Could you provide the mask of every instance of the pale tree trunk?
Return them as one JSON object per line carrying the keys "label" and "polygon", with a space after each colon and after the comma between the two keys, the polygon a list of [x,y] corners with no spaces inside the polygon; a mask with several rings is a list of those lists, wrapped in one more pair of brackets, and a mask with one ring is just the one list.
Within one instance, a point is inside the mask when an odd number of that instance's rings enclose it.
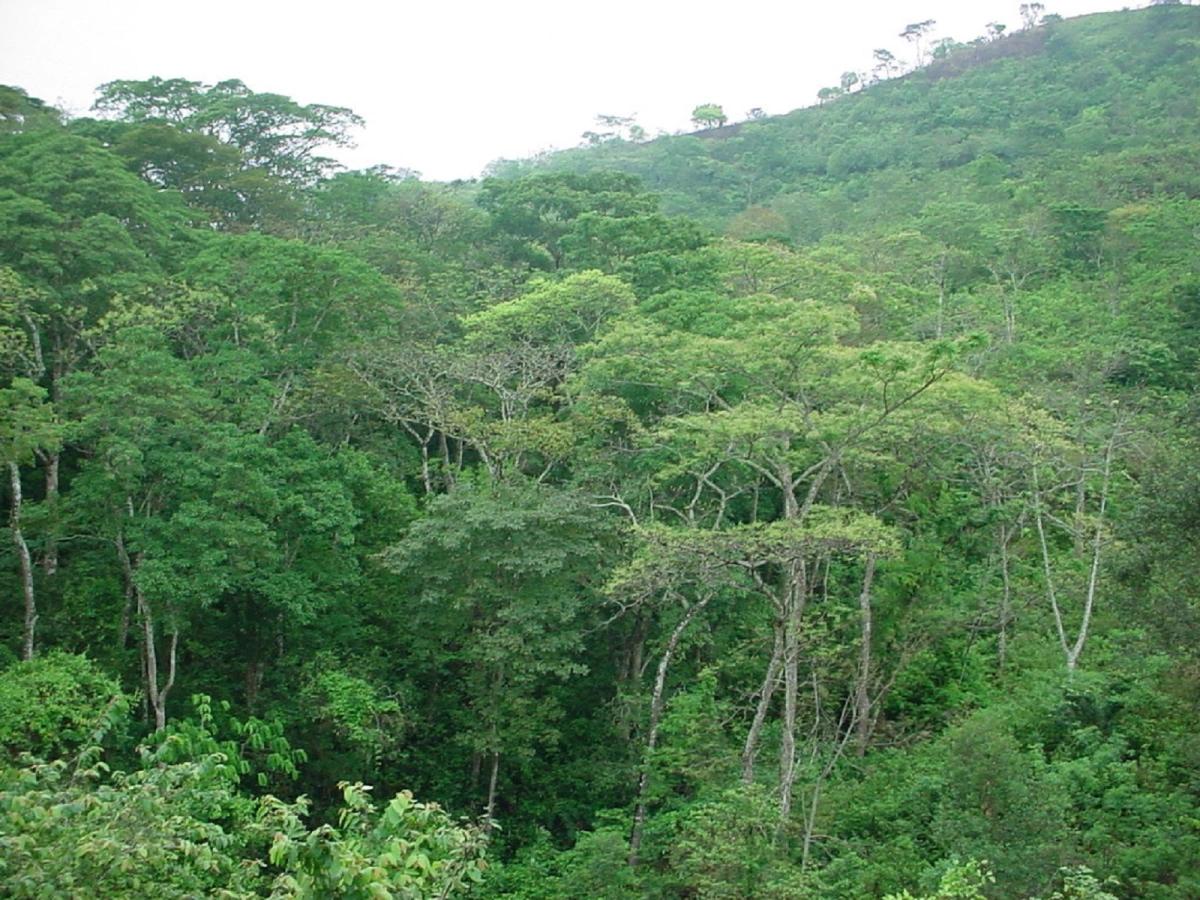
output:
{"label": "pale tree trunk", "polygon": [[[1063,651],[1068,675],[1073,673],[1089,636],[1096,598],[1103,545],[1103,535],[1111,482],[1111,468],[1117,442],[1120,436],[1120,427],[1118,423],[1107,443],[1102,468],[1102,481],[1099,507],[1091,540],[1091,558],[1082,614],[1073,642],[1069,642],[1061,609],[1057,601],[1045,532],[1036,465],[1033,468],[1035,522],[1038,533],[1048,597],[1050,601],[1060,645]],[[1076,527],[1074,536],[1077,546],[1081,543],[1081,528]],[[1077,511],[1077,519],[1082,514]]]}
{"label": "pale tree trunk", "polygon": [[785,597],[784,640],[783,666],[784,670],[784,717],[780,751],[780,798],[779,803],[780,827],[784,828],[791,815],[792,795],[797,769],[795,737],[798,711],[800,634],[807,595],[807,575],[805,561],[794,561],[789,565],[788,584]]}
{"label": "pale tree trunk", "polygon": [[816,819],[819,811],[819,805],[824,778],[819,778],[814,785],[809,807],[805,816],[805,827],[802,845],[801,860],[801,869],[807,869],[809,863]]}
{"label": "pale tree trunk", "polygon": [[1119,430],[1115,428],[1107,446],[1104,457],[1100,504],[1092,544],[1092,557],[1082,619],[1075,642],[1067,654],[1067,670],[1073,672],[1087,640],[1094,607],[1100,566],[1104,524],[1109,492],[1112,459]]}
{"label": "pale tree trunk", "polygon": [[[796,727],[798,707],[798,677],[800,634],[808,593],[808,574],[805,560],[794,560],[788,565],[781,593],[782,597],[784,712],[779,761],[780,781],[779,815],[781,832],[791,816],[792,795],[796,774]],[[832,470],[836,459],[831,454],[813,475],[803,504],[797,504],[794,473],[788,466],[780,466],[777,473],[784,500],[784,518],[793,521],[803,521],[812,509],[822,484]]]}
{"label": "pale tree trunk", "polygon": [[44,463],[45,479],[45,502],[50,513],[51,521],[44,548],[42,562],[44,572],[47,577],[55,576],[58,569],[58,535],[56,531],[56,519],[59,494],[60,452],[56,450],[39,455]]}
{"label": "pale tree trunk", "polygon": [[860,612],[860,658],[859,675],[855,700],[856,754],[860,759],[865,755],[871,736],[871,703],[869,689],[872,667],[873,614],[871,600],[871,594],[876,566],[876,556],[872,552],[867,559],[862,589],[859,600]]}
{"label": "pale tree trunk", "polygon": [[487,798],[485,809],[485,821],[484,826],[485,832],[490,834],[493,827],[493,820],[497,791],[497,786],[500,755],[498,750],[494,750],[492,755]]}
{"label": "pale tree trunk", "polygon": [[745,742],[741,759],[742,765],[742,780],[745,785],[752,783],[754,776],[754,766],[761,734],[774,692],[779,682],[779,671],[782,663],[784,646],[784,630],[780,621],[773,624],[774,640],[772,651],[759,695],[754,718]]}
{"label": "pale tree trunk", "polygon": [[1015,316],[1016,316],[1014,299],[1002,288],[1004,316],[1005,320],[1005,343],[1011,344],[1015,341],[1016,325]]}
{"label": "pale tree trunk", "polygon": [[1057,596],[1052,573],[1042,513],[1039,480],[1036,463],[1032,467],[1033,479],[1034,514],[1043,564],[1043,570],[1048,598],[1051,605],[1060,646],[1065,655],[1069,656],[1069,652],[1062,613],[1057,601]]}
{"label": "pale tree trunk", "polygon": [[670,664],[679,642],[686,629],[707,604],[711,595],[699,600],[689,607],[671,633],[658,666],[652,696],[649,726],[642,769],[638,780],[637,801],[631,834],[628,863],[632,867],[637,865],[647,808],[646,794],[648,790],[653,753],[656,747],[660,722],[665,702],[665,684]]}
{"label": "pale tree trunk", "polygon": [[16,462],[8,462],[11,488],[10,528],[18,559],[24,602],[24,619],[22,653],[22,660],[31,660],[34,655],[36,623],[38,619],[33,578],[33,567],[30,552],[21,529],[21,519],[23,500],[19,466]]}
{"label": "pale tree trunk", "polygon": [[938,299],[936,325],[936,338],[940,340],[944,335],[945,305],[946,298],[947,270],[948,260],[947,255],[944,251],[938,261],[937,275]]}
{"label": "pale tree trunk", "polygon": [[159,686],[159,664],[156,640],[156,631],[152,610],[142,591],[135,581],[134,588],[138,610],[143,626],[143,650],[145,666],[146,695],[155,717],[155,731],[161,731],[166,725],[166,703],[176,678],[177,660],[178,630],[172,629],[169,639],[166,682]]}
{"label": "pale tree trunk", "polygon": [[[498,724],[493,716],[490,729],[491,755],[491,762],[484,818],[484,833],[490,835],[493,828],[493,821],[497,792],[498,775],[500,759]],[[503,689],[504,679],[504,670],[502,665],[497,671],[493,683],[495,697],[499,697]]]}

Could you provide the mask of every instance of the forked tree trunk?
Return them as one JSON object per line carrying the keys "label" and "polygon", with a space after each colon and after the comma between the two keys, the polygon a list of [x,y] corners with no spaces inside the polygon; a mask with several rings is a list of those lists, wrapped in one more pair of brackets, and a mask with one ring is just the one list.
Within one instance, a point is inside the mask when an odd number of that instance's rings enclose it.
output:
{"label": "forked tree trunk", "polygon": [[[165,727],[167,699],[176,679],[177,663],[178,629],[172,629],[169,639],[166,681],[160,685],[158,650],[156,642],[156,627],[151,607],[135,579],[133,586],[137,604],[137,610],[142,622],[144,670],[147,700],[154,714],[155,730],[160,731]],[[131,567],[131,571],[136,568],[136,560]]]}
{"label": "forked tree trunk", "polygon": [[[1073,674],[1088,638],[1095,604],[1103,545],[1103,534],[1111,481],[1111,467],[1117,441],[1120,436],[1119,424],[1114,429],[1106,446],[1102,470],[1102,482],[1099,507],[1091,540],[1091,557],[1081,619],[1073,640],[1069,642],[1062,612],[1057,599],[1044,524],[1036,465],[1032,468],[1035,522],[1041,551],[1046,587],[1061,648],[1064,654],[1068,675]],[[1077,545],[1081,543],[1082,529],[1076,527],[1074,536]]]}

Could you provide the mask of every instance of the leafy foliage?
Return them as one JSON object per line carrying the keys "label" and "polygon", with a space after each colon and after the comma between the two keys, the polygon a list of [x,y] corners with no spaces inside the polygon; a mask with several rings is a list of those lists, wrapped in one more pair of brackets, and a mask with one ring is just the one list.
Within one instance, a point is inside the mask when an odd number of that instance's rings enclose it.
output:
{"label": "leafy foliage", "polygon": [[1200,896],[1197,719],[1200,300],[1196,10],[1177,3],[1065,21],[1025,3],[1021,23],[964,43],[939,36],[932,20],[896,26],[907,50],[875,49],[873,73],[849,67],[813,108],[732,125],[713,103],[695,109],[699,133],[647,139],[624,117],[603,117],[589,147],[496,168],[482,183],[428,184],[406,169],[339,172],[324,155],[362,123],[350,110],[253,92],[243,83],[154,78],[103,85],[93,119],[70,119],[17,88],[0,89],[0,433],[8,518],[0,569],[0,629],[0,881],[12,896],[610,897],[1182,898]]}

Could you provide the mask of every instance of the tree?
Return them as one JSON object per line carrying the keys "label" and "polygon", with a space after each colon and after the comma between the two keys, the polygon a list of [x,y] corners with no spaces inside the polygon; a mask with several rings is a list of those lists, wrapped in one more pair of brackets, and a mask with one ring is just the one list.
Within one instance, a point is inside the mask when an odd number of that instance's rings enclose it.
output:
{"label": "tree", "polygon": [[154,78],[143,80],[123,80],[106,83],[98,89],[99,96],[93,108],[102,113],[135,123],[165,123],[206,134],[240,150],[247,165],[298,185],[309,185],[336,167],[334,160],[316,154],[323,146],[350,147],[352,129],[362,126],[363,121],[349,109],[319,104],[303,105],[283,95],[252,92],[241,80],[231,79],[212,85],[178,79]]}
{"label": "tree", "polygon": [[964,46],[952,38],[943,38],[934,42],[932,51],[931,58],[937,60],[941,60],[946,58],[957,49]]}
{"label": "tree", "polygon": [[62,115],[59,111],[38,98],[32,97],[24,90],[16,86],[0,85],[0,133],[9,132],[26,131],[46,127],[53,127],[61,124]]}
{"label": "tree", "polygon": [[925,55],[923,42],[936,24],[935,20],[929,20],[907,24],[899,36],[913,45],[915,49],[915,64],[918,68],[925,63]]}
{"label": "tree", "polygon": [[589,145],[594,145],[610,140],[625,140],[633,142],[639,142],[645,139],[646,135],[645,129],[637,123],[634,116],[620,116],[600,114],[595,117],[597,127],[606,130],[585,132],[583,136]]}
{"label": "tree", "polygon": [[[1102,571],[1102,560],[1109,529],[1108,519],[1113,487],[1113,471],[1119,449],[1126,436],[1122,419],[1120,415],[1108,428],[1109,432],[1098,461],[1082,460],[1077,472],[1059,474],[1050,485],[1045,484],[1043,447],[1030,462],[1032,504],[1043,569],[1045,593],[1052,612],[1055,629],[1068,673],[1074,672],[1090,634]],[[1047,532],[1050,522],[1055,523],[1070,537],[1072,552],[1069,558],[1082,598],[1079,622],[1073,635],[1069,634],[1060,600]],[[1047,498],[1066,493],[1074,508],[1071,514],[1060,518],[1047,509]],[[1089,495],[1094,495],[1092,511],[1087,510]]]}
{"label": "tree", "polygon": [[469,751],[475,773],[487,761],[487,782],[482,807],[487,827],[498,814],[502,758],[519,767],[541,747],[555,744],[561,712],[551,686],[585,670],[578,655],[597,585],[595,575],[602,554],[611,549],[609,528],[580,497],[516,479],[509,483],[463,482],[431,503],[430,513],[382,555],[385,565],[409,579],[415,601],[405,612],[410,621],[433,636],[436,648],[430,675],[436,683],[459,692],[459,715],[454,717],[459,740]]}
{"label": "tree", "polygon": [[692,123],[701,128],[719,128],[725,125],[727,118],[721,105],[708,103],[699,105],[693,109],[691,116]]}
{"label": "tree", "polygon": [[[91,140],[49,129],[11,136],[0,145],[0,218],[7,238],[0,247],[0,310],[15,342],[5,348],[4,368],[45,387],[51,403],[61,400],[62,382],[69,374],[89,364],[99,337],[94,330],[109,312],[115,298],[135,295],[159,285],[185,217],[181,206],[126,170],[120,159]],[[47,511],[55,515],[59,493],[61,455],[57,447],[39,450]],[[57,571],[58,545],[52,520],[42,558],[43,569],[50,577]]]}
{"label": "tree", "polygon": [[572,230],[575,220],[585,213],[591,212],[614,218],[653,213],[657,207],[657,199],[643,191],[636,177],[614,172],[587,174],[539,174],[513,180],[485,179],[479,197],[479,205],[490,214],[493,234],[511,261],[524,263],[532,268],[559,269],[565,264],[561,239]]}
{"label": "tree", "polygon": [[1036,27],[1042,22],[1045,11],[1045,5],[1038,2],[1022,3],[1019,8],[1019,12],[1022,20],[1022,27],[1025,29],[1031,29]]}
{"label": "tree", "polygon": [[878,79],[880,72],[883,78],[891,78],[899,68],[899,63],[895,56],[888,49],[877,49],[873,51],[873,57],[876,63],[872,71]]}

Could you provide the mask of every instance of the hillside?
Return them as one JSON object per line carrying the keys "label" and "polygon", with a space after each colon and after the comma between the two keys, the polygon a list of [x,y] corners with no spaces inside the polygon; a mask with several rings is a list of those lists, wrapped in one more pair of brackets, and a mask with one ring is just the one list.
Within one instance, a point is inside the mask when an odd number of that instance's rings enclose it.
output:
{"label": "hillside", "polygon": [[968,192],[982,177],[1022,183],[1059,201],[1110,207],[1156,189],[1196,194],[1195,158],[1200,122],[1194,85],[1200,82],[1200,9],[1179,5],[1081,17],[1017,32],[980,46],[964,46],[910,74],[881,82],[826,104],[711,131],[635,144],[624,141],[548,155],[532,164],[499,166],[499,172],[620,170],[636,176],[663,198],[664,209],[721,227],[748,208],[756,211],[734,227],[739,232],[772,225],[795,240],[810,243],[828,234],[870,229],[874,224],[916,214],[931,199]]}
{"label": "hillside", "polygon": [[0,570],[0,895],[19,897],[481,897],[538,900],[589,898],[1186,900],[1200,895],[1200,476],[1200,9],[1171,5],[1062,21],[944,51],[923,69],[788,115],[639,144],[615,141],[504,167],[480,184],[427,184],[397,170],[340,171],[328,156],[359,123],[351,109],[256,92],[240,80],[129,79],[100,85],[93,117],[71,118],[17,87],[0,87],[0,446],[7,517]]}

